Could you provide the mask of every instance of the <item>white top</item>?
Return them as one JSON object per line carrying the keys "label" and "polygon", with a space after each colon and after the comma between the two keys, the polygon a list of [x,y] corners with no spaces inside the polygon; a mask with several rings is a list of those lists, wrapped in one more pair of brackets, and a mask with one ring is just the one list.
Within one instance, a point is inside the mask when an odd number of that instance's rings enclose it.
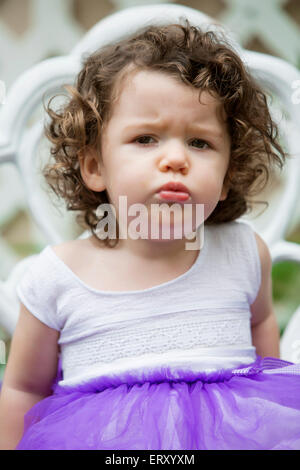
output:
{"label": "white top", "polygon": [[98,376],[119,377],[132,373],[144,378],[157,368],[167,367],[175,377],[178,369],[185,369],[193,371],[212,371],[222,368],[232,368],[253,362],[256,356],[251,340],[250,317],[250,306],[256,298],[261,282],[261,267],[254,232],[249,224],[240,220],[218,225],[204,226],[204,244],[194,264],[187,272],[172,280],[147,289],[131,291],[100,291],[86,285],[56,254],[50,245],[46,246],[26,271],[17,287],[18,298],[34,316],[50,327],[60,331],[59,343],[61,348],[63,375],[60,385],[74,385]]}

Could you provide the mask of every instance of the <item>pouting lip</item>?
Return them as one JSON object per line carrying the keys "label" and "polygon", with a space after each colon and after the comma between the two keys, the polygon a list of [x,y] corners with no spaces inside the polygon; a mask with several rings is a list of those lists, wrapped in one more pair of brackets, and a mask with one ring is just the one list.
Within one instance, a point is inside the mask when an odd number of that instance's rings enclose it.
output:
{"label": "pouting lip", "polygon": [[189,194],[189,190],[186,187],[186,186],[179,182],[169,182],[160,187],[158,191],[158,192],[163,191],[177,191],[187,193]]}

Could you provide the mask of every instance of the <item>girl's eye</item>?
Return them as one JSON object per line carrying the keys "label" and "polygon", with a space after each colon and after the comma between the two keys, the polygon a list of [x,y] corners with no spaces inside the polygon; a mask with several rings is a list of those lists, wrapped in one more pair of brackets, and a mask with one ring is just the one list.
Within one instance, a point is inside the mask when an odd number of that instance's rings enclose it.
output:
{"label": "girl's eye", "polygon": [[150,139],[155,140],[150,136],[144,135],[146,136],[141,136],[136,138],[135,141],[135,142],[139,143],[143,145],[146,145],[152,142],[149,142]]}
{"label": "girl's eye", "polygon": [[[142,135],[144,136],[139,136],[133,141],[142,145],[148,145],[155,142],[155,139],[152,137],[148,135]],[[205,141],[201,139],[193,139],[191,142],[191,144],[195,147],[199,149],[203,149],[210,148],[210,144],[209,144]]]}
{"label": "girl's eye", "polygon": [[192,146],[194,146],[201,149],[206,148],[210,148],[210,145],[205,141],[201,139],[195,139],[190,142],[194,145]]}

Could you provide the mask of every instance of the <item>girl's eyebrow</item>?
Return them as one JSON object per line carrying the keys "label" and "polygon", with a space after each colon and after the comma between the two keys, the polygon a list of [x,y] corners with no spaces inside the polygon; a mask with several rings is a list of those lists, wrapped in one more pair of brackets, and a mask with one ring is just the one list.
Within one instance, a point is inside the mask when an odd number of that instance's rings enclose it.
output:
{"label": "girl's eyebrow", "polygon": [[[192,132],[196,132],[203,133],[207,135],[209,135],[213,138],[220,139],[223,137],[223,133],[221,129],[204,127],[193,123],[189,126],[190,131]],[[145,121],[143,122],[138,122],[129,124],[124,127],[124,131],[128,131],[133,130],[139,128],[145,128],[149,127],[154,128],[158,128],[160,129],[166,126],[164,124],[153,121],[153,122],[149,121]]]}
{"label": "girl's eyebrow", "polygon": [[196,132],[203,133],[217,139],[222,139],[224,135],[224,133],[221,127],[217,129],[216,127],[204,127],[194,123],[190,125],[190,128],[192,132]]}
{"label": "girl's eyebrow", "polygon": [[139,128],[144,127],[161,128],[165,126],[162,123],[153,121],[154,122],[148,121],[143,121],[145,122],[139,121],[135,122],[137,123],[134,122],[124,127],[124,130],[127,131],[133,130]]}

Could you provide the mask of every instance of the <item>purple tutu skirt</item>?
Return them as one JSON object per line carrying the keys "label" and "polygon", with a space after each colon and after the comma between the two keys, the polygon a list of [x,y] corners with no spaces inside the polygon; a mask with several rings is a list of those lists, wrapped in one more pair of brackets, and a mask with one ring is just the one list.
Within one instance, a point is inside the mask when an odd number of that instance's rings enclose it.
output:
{"label": "purple tutu skirt", "polygon": [[63,387],[58,384],[59,374],[53,387],[53,393],[33,406],[26,414],[24,420],[24,432],[16,450],[77,450],[81,449],[90,450],[245,450],[300,450],[300,365],[277,359],[257,357],[255,363],[235,369],[206,373],[195,373],[180,371],[179,379],[171,379],[169,368],[153,370],[146,381],[139,380],[129,373],[126,381],[116,378],[100,377],[76,386]]}

